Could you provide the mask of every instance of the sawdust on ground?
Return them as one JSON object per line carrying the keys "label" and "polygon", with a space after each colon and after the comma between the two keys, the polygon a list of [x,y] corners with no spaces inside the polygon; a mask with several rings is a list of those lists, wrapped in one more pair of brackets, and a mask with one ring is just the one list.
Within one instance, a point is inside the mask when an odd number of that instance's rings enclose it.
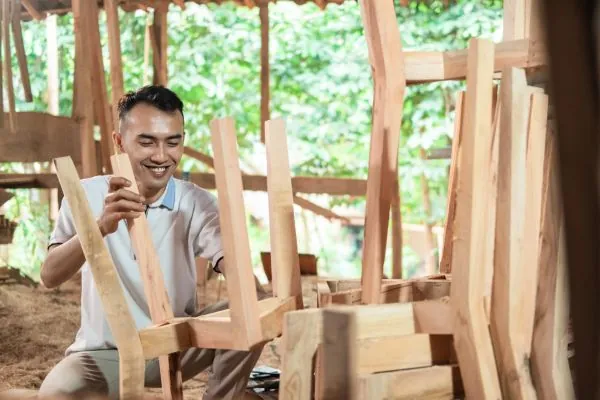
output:
{"label": "sawdust on ground", "polygon": [[[79,326],[80,310],[80,288],[76,281],[66,283],[57,290],[50,290],[43,288],[33,288],[18,284],[0,285],[0,392],[10,389],[38,389],[47,373],[64,355],[64,351],[72,342]],[[200,306],[211,304],[219,299],[224,300],[227,295],[225,282],[214,279],[208,281],[205,288],[199,286],[198,297]],[[184,383],[185,399],[198,399],[204,393],[209,371],[205,371],[194,378]],[[278,350],[279,338],[266,345],[257,366],[264,365],[279,369],[280,357]],[[306,306],[313,307],[316,299],[314,278],[303,278],[303,288]],[[160,393],[160,389],[147,389],[152,393]],[[270,290],[269,285],[264,288]]]}

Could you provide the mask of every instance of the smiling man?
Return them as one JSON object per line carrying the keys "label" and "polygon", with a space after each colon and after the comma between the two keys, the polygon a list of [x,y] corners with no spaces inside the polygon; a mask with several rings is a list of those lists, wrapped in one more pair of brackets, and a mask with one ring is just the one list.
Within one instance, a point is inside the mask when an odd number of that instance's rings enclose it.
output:
{"label": "smiling man", "polygon": [[[211,194],[195,185],[172,177],[183,155],[184,127],[183,103],[173,92],[161,86],[148,86],[126,95],[119,102],[120,130],[112,135],[121,152],[128,153],[137,182],[129,182],[122,178],[102,175],[82,180],[82,184],[118,273],[127,302],[138,329],[152,325],[150,314],[139,269],[127,229],[126,220],[146,213],[154,245],[158,254],[167,292],[176,317],[197,316],[227,308],[227,303],[220,303],[201,310],[196,309],[196,276],[195,257],[201,257],[210,260],[218,272],[226,273],[221,243],[217,202]],[[41,280],[46,287],[53,288],[65,282],[81,269],[81,324],[74,341],[66,352],[66,357],[55,366],[45,379],[40,389],[40,395],[98,393],[118,399],[119,381],[118,352],[103,311],[102,304],[75,230],[69,205],[64,199],[50,240],[49,252],[41,271]],[[242,399],[249,376],[261,353],[262,345],[249,352],[207,349],[188,349],[182,355],[182,372],[184,381],[208,368],[213,367],[204,399]],[[148,387],[160,387],[159,363],[156,358],[147,363],[145,381]],[[127,190],[133,183],[138,185],[140,194]],[[265,293],[257,286],[260,299]]]}

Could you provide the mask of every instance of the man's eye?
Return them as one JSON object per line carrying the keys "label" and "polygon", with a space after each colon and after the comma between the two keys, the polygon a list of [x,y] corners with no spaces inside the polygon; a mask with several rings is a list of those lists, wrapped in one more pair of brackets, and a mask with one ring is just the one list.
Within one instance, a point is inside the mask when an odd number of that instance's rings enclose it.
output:
{"label": "man's eye", "polygon": [[178,146],[180,143],[180,141],[171,141],[173,142],[168,142],[168,145],[174,147]]}
{"label": "man's eye", "polygon": [[140,145],[144,146],[148,146],[152,145],[152,142],[150,141],[143,141],[139,142],[140,144]]}

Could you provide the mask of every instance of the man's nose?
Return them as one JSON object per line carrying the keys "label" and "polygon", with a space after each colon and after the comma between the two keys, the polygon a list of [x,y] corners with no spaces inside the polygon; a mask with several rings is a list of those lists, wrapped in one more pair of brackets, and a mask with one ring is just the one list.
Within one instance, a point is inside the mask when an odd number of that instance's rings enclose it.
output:
{"label": "man's nose", "polygon": [[169,160],[168,159],[167,153],[164,145],[160,144],[157,148],[155,152],[153,154],[151,158],[153,162],[157,163],[159,164],[164,163]]}

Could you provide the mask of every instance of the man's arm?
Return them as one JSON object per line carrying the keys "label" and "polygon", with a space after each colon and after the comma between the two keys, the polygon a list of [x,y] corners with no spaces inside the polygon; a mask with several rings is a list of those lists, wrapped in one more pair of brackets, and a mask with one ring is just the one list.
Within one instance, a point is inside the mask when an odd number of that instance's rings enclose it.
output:
{"label": "man's arm", "polygon": [[57,244],[50,247],[48,255],[42,266],[40,277],[43,285],[48,288],[55,288],[68,280],[76,274],[85,262],[85,257],[79,240],[77,234],[65,243],[61,244]]}

